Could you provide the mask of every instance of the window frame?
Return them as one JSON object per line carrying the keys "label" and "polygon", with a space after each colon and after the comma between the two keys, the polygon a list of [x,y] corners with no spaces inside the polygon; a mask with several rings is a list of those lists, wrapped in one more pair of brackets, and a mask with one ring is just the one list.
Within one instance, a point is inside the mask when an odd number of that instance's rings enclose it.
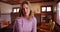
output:
{"label": "window frame", "polygon": [[20,7],[16,7],[13,7],[12,10],[13,13],[19,13],[17,12],[15,12],[14,11],[15,8],[16,10],[17,11],[18,8],[19,8],[20,11]]}
{"label": "window frame", "polygon": [[[53,7],[51,6],[41,6],[41,12],[53,12]],[[46,11],[42,11],[42,7],[46,7]],[[47,7],[51,7],[51,11],[47,11]]]}

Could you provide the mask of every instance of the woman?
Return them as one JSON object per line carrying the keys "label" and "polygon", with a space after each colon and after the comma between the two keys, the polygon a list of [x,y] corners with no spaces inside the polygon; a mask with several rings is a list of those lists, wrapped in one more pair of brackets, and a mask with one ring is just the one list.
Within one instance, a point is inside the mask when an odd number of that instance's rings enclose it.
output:
{"label": "woman", "polygon": [[36,32],[36,28],[37,24],[36,18],[34,16],[30,7],[30,3],[28,1],[24,1],[21,5],[22,11],[21,9],[22,16],[23,17],[21,17],[17,19],[16,19],[14,27],[14,32]]}

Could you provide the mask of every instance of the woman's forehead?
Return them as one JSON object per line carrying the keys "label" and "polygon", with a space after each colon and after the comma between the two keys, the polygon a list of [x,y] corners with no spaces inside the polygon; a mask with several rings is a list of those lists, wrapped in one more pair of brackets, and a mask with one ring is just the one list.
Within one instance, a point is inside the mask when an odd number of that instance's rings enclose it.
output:
{"label": "woman's forehead", "polygon": [[29,6],[26,4],[22,5],[25,6]]}
{"label": "woman's forehead", "polygon": [[26,8],[30,6],[26,4],[24,4],[24,5],[22,6]]}

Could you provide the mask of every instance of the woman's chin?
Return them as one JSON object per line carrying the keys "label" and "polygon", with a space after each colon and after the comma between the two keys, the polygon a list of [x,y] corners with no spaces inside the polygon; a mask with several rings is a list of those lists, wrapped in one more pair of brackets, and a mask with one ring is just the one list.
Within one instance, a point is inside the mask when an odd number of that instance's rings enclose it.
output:
{"label": "woman's chin", "polygon": [[25,16],[30,16],[26,14]]}

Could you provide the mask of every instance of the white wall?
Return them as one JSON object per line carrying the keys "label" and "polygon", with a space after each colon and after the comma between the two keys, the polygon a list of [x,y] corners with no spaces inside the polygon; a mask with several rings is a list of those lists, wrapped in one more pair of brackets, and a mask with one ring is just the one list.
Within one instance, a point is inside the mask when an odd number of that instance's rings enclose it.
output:
{"label": "white wall", "polygon": [[10,14],[12,11],[12,5],[0,2],[0,12],[1,10],[0,20],[5,20],[9,21],[10,24],[11,22],[11,18]]}
{"label": "white wall", "polygon": [[0,2],[1,13],[11,13],[12,9],[12,5]]}
{"label": "white wall", "polygon": [[57,22],[56,20],[57,24],[59,24],[60,26],[60,1],[57,5]]}

